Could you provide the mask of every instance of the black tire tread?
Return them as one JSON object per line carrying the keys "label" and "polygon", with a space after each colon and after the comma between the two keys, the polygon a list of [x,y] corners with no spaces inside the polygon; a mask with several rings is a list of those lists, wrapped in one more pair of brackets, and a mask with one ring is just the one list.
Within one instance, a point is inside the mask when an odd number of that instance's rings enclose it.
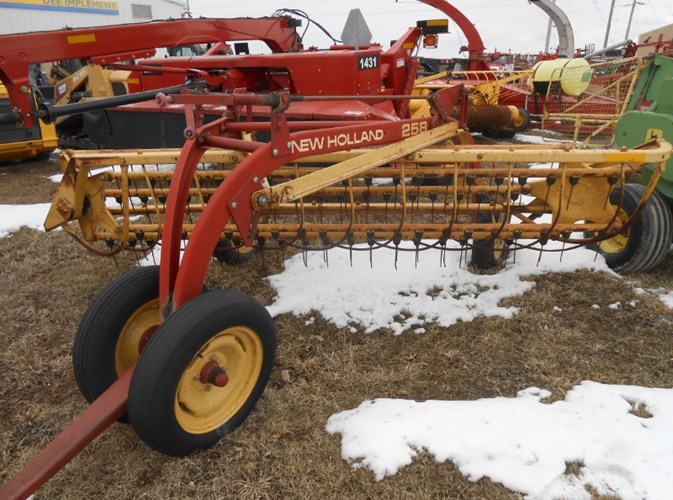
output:
{"label": "black tire tread", "polygon": [[[492,237],[488,239],[481,239],[473,240],[471,255],[470,265],[480,271],[487,271],[496,269],[503,265],[507,260],[509,252],[507,248],[503,247],[501,252],[496,257],[495,246],[495,241]],[[477,223],[499,222],[500,217],[495,217],[494,214],[487,212],[481,212],[477,214]],[[478,202],[487,205],[494,199],[488,195],[478,195]]]}
{"label": "black tire tread", "polygon": [[[644,207],[638,219],[634,221],[629,229],[629,247],[619,254],[612,255],[603,253],[609,266],[620,273],[634,273],[650,271],[655,268],[663,261],[669,250],[673,239],[673,213],[664,198],[655,191],[650,197]],[[639,184],[625,184],[623,206],[629,216],[635,209],[647,188]],[[619,202],[621,195],[619,190],[614,190],[610,201],[615,204]]]}
{"label": "black tire tread", "polygon": [[[132,307],[139,305],[133,299],[134,292],[144,295],[151,295],[156,287],[155,297],[158,297],[159,266],[149,266],[131,270],[115,279],[96,295],[85,312],[81,319],[74,339],[72,353],[73,367],[76,381],[81,392],[88,402],[92,402],[117,379],[114,366],[114,351],[116,340],[113,333],[105,340],[101,334],[101,329],[121,328],[133,312]],[[108,342],[107,346],[100,345],[104,340]],[[110,359],[106,359],[106,351],[110,355]]]}
{"label": "black tire tread", "polygon": [[242,247],[244,250],[233,245],[230,241],[224,240],[219,240],[215,249],[213,255],[217,261],[223,263],[231,265],[240,265],[252,260],[257,253],[257,249],[254,247]]}
{"label": "black tire tread", "polygon": [[[128,411],[131,422],[140,438],[152,449],[173,456],[184,456],[212,446],[224,435],[232,431],[241,424],[252,410],[265,388],[272,370],[276,349],[276,336],[273,320],[265,308],[253,298],[234,290],[218,290],[205,293],[189,301],[172,314],[155,333],[146,346],[135,369],[129,390]],[[215,334],[225,328],[237,325],[245,325],[254,330],[261,339],[263,351],[262,369],[254,389],[244,406],[228,421],[214,431],[200,435],[189,434],[179,427],[174,414],[173,399],[180,376],[198,350]]]}

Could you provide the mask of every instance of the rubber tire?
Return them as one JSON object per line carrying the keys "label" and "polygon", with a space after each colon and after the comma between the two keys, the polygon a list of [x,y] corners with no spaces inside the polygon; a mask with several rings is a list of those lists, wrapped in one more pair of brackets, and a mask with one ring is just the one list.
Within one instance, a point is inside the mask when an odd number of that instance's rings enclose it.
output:
{"label": "rubber tire", "polygon": [[225,240],[219,240],[216,245],[213,256],[218,262],[225,263],[231,265],[239,265],[249,261],[257,254],[257,248],[244,246],[238,248],[232,245],[231,241]]}
{"label": "rubber tire", "polygon": [[525,108],[519,108],[518,111],[523,117],[523,122],[518,126],[495,128],[487,128],[482,131],[482,134],[489,138],[496,139],[511,139],[515,137],[517,133],[525,131],[530,125],[532,119],[530,114]]}
{"label": "rubber tire", "polygon": [[[212,256],[219,262],[231,265],[239,265],[249,261],[261,251],[255,246],[236,246],[231,239],[226,239],[218,241]],[[269,222],[270,218],[267,214],[261,218],[261,223],[266,224]]]}
{"label": "rubber tire", "polygon": [[509,128],[502,128],[498,130],[498,137],[502,139],[512,139],[516,136],[517,132],[516,130]]}
{"label": "rubber tire", "polygon": [[[145,347],[133,375],[129,391],[128,410],[131,422],[139,437],[151,448],[167,455],[184,456],[213,446],[226,434],[231,432],[242,423],[251,412],[267,385],[273,366],[277,344],[274,323],[266,309],[253,298],[234,290],[219,290],[205,293],[184,304],[167,319]],[[217,428],[207,433],[197,434],[186,432],[177,421],[174,408],[175,396],[181,376],[199,350],[212,338],[225,329],[236,326],[244,326],[254,331],[262,343],[262,364],[259,376],[249,396],[241,408],[230,418]]]}
{"label": "rubber tire", "polygon": [[495,139],[512,139],[516,134],[516,130],[509,128],[486,128],[482,130],[482,135],[488,138]]}
{"label": "rubber tire", "polygon": [[[159,294],[159,266],[149,266],[132,270],[115,279],[95,296],[80,321],[73,343],[72,358],[75,378],[80,391],[89,403],[93,402],[111,385],[122,375],[117,372],[115,365],[115,352],[118,339],[126,323],[139,306],[157,298]],[[126,414],[119,421],[127,421]]]}
{"label": "rubber tire", "polygon": [[526,130],[530,126],[532,119],[530,112],[524,108],[518,108],[518,111],[523,118],[523,122],[517,126],[513,126],[511,129],[516,132],[522,132]]}
{"label": "rubber tire", "polygon": [[[621,273],[633,273],[650,271],[659,265],[664,259],[670,248],[673,237],[673,213],[664,198],[655,190],[645,205],[638,219],[634,221],[628,229],[627,242],[623,250],[615,253],[608,253],[604,251],[595,243],[588,246],[605,257],[606,262],[610,268]],[[641,184],[625,184],[622,209],[630,216],[635,210],[646,189]],[[619,205],[622,189],[616,188],[610,193],[610,202],[614,205]]]}
{"label": "rubber tire", "polygon": [[[495,247],[496,241],[492,238],[488,239],[474,240],[471,255],[470,265],[480,271],[487,271],[499,268],[505,263],[509,255],[508,248],[504,243],[500,252],[496,252]],[[477,223],[485,223],[494,222],[494,217],[490,214],[481,212],[477,214]],[[483,203],[487,204],[491,202],[491,197],[487,195],[479,195],[479,203]]]}
{"label": "rubber tire", "polygon": [[477,240],[473,242],[473,246],[471,254],[471,258],[470,265],[480,271],[487,271],[500,268],[507,260],[509,253],[508,249],[505,245],[498,253],[495,249],[495,242],[491,239],[487,240]]}

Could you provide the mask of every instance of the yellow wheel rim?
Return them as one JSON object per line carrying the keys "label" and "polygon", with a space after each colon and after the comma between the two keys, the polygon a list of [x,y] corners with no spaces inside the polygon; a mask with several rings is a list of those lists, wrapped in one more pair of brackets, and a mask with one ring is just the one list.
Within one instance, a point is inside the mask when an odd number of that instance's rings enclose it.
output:
{"label": "yellow wheel rim", "polygon": [[[624,250],[628,243],[629,238],[628,229],[617,234],[611,238],[604,240],[599,243],[599,247],[605,254],[616,254]],[[617,215],[618,219],[624,224],[628,219],[628,216],[624,210],[620,209]]]}
{"label": "yellow wheel rim", "polygon": [[159,299],[157,298],[146,303],[137,309],[124,326],[118,338],[115,350],[115,367],[118,375],[122,374],[133,366],[137,362],[142,349],[151,335],[157,329],[160,324]]}
{"label": "yellow wheel rim", "polygon": [[494,249],[494,257],[498,263],[506,259],[508,248],[505,242],[499,238],[495,240],[493,245]]}
{"label": "yellow wheel rim", "polygon": [[526,118],[523,113],[519,113],[514,121],[513,119],[512,125],[511,126],[515,128],[518,128],[524,125]]}
{"label": "yellow wheel rim", "polygon": [[[249,398],[258,380],[262,368],[263,356],[262,344],[258,334],[246,327],[238,326],[223,330],[208,341],[198,352],[180,378],[175,397],[175,416],[182,429],[191,434],[202,434],[210,432],[218,428],[234,416],[243,406]],[[214,360],[225,372],[229,382],[222,387],[202,382],[201,375],[203,368]]]}
{"label": "yellow wheel rim", "polygon": [[252,246],[247,246],[243,245],[243,246],[238,247],[238,253],[247,257],[247,254],[251,253],[256,251],[256,247]]}

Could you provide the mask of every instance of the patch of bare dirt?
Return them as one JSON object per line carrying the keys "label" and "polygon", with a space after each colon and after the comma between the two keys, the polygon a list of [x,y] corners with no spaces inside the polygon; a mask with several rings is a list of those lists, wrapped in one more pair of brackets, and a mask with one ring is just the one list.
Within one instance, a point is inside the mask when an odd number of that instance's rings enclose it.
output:
{"label": "patch of bare dirt", "polygon": [[0,204],[11,204],[42,203],[50,201],[50,195],[57,185],[48,178],[60,172],[57,161],[45,159],[40,161],[12,162],[0,163]]}
{"label": "patch of bare dirt", "polygon": [[[525,295],[505,301],[522,309],[512,320],[492,317],[449,327],[429,326],[425,334],[406,333],[396,337],[386,330],[367,335],[337,328],[315,314],[316,321],[306,326],[306,319],[284,314],[276,319],[279,341],[278,355],[271,381],[255,410],[242,426],[211,449],[183,459],[159,455],[140,442],[129,425],[115,424],[38,491],[37,498],[393,498],[433,498],[512,499],[520,496],[486,479],[471,483],[450,463],[439,464],[422,452],[412,465],[378,483],[367,470],[353,470],[340,456],[340,437],[327,434],[324,427],[330,415],[376,397],[470,400],[496,396],[514,396],[518,390],[534,385],[553,391],[551,400],[562,399],[575,384],[587,379],[606,383],[669,387],[673,386],[673,313],[652,294],[636,294],[634,287],[673,289],[673,255],[669,257],[657,273],[622,278],[586,272],[555,274],[534,278],[537,286]],[[62,232],[44,233],[24,229],[0,241],[0,484],[5,482],[86,407],[73,378],[70,354],[78,322],[96,292],[136,263],[128,253],[114,259],[92,256]],[[207,280],[208,288],[235,287],[269,305],[275,293],[262,278],[283,268],[277,255],[265,255],[240,266],[212,265]],[[16,191],[13,202],[48,202],[44,197],[41,180],[48,168],[35,166],[27,172],[13,170],[0,178],[0,199]],[[607,307],[620,301],[618,309]]]}

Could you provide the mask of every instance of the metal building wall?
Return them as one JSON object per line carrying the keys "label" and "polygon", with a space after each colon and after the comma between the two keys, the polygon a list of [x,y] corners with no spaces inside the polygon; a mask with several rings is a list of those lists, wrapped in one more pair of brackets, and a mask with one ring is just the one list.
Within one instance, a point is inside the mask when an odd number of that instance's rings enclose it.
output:
{"label": "metal building wall", "polygon": [[[67,27],[84,27],[121,24],[171,18],[180,18],[186,10],[186,1],[180,0],[118,0],[114,1],[98,0],[0,0],[0,34],[17,33],[61,29]],[[147,11],[148,6],[151,10],[151,19],[134,16],[133,4],[141,7],[136,9],[136,14],[140,11]]]}
{"label": "metal building wall", "polygon": [[[639,36],[638,41],[640,43],[647,41],[652,42],[656,42],[661,34],[663,38],[661,39],[664,41],[668,41],[673,40],[673,24],[671,25],[663,26],[654,30],[644,33]],[[640,47],[635,55],[643,57],[654,52],[654,48],[650,47]]]}

